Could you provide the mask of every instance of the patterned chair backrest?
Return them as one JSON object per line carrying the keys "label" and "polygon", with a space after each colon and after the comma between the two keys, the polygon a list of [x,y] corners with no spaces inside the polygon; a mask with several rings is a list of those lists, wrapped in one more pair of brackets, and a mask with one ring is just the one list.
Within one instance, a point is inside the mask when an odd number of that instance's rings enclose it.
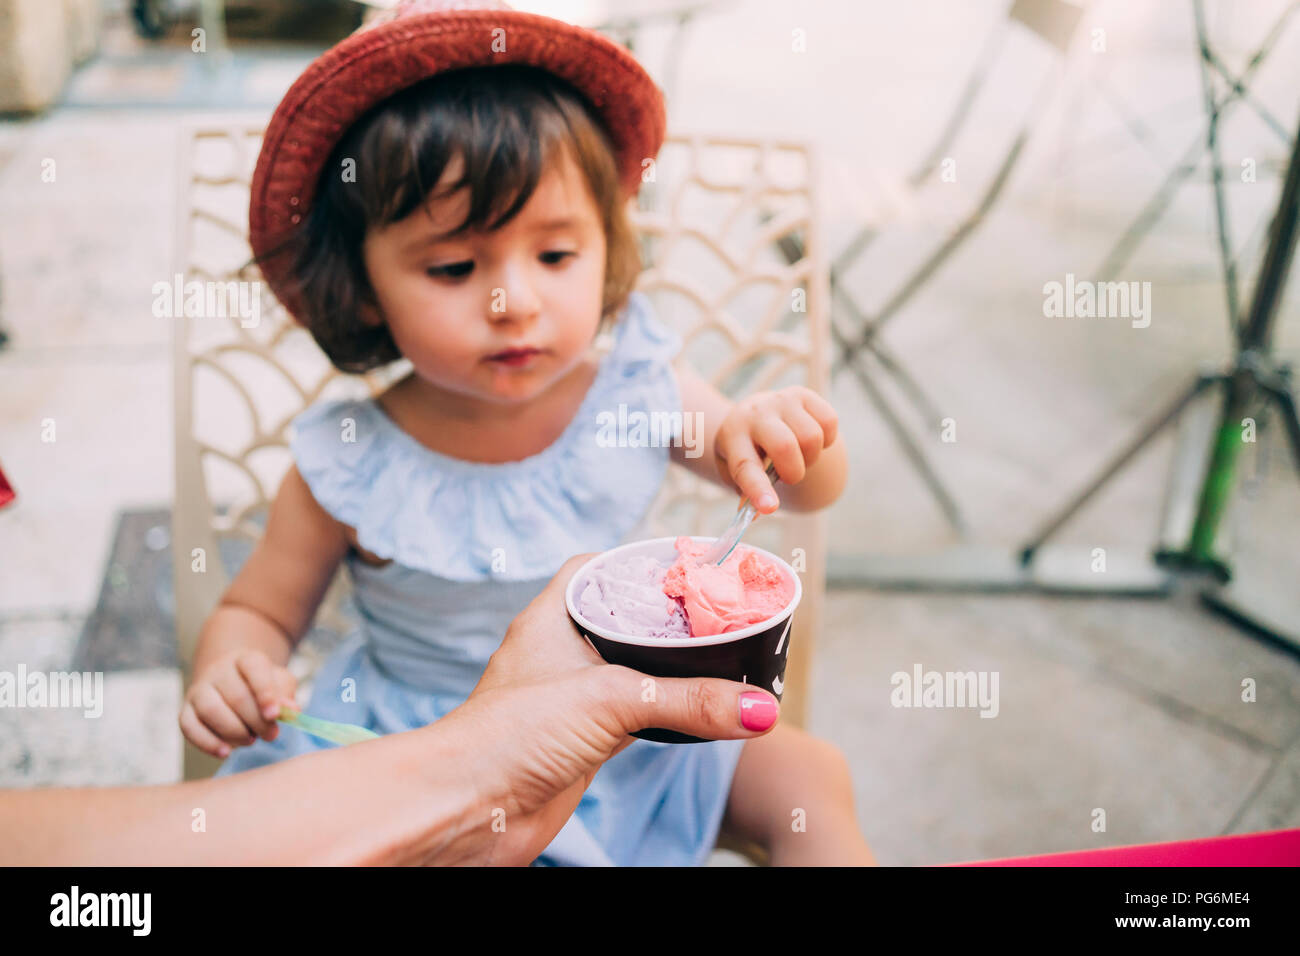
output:
{"label": "patterned chair backrest", "polygon": [[[180,144],[175,275],[168,291],[174,322],[175,497],[172,541],[178,650],[187,681],[202,624],[218,602],[236,568],[261,533],[267,508],[289,463],[287,426],[297,413],[322,397],[374,394],[405,371],[405,362],[365,376],[344,375],[333,368],[307,333],[290,319],[248,264],[247,213],[249,184],[265,119],[205,121],[185,127]],[[673,135],[647,170],[636,219],[647,265],[638,287],[654,301],[659,317],[682,333],[691,363],[728,395],[798,383],[827,392],[829,341],[826,269],[815,219],[813,158],[808,148],[798,143]],[[746,539],[781,554],[803,573],[804,598],[793,629],[783,702],[783,719],[803,723],[811,649],[823,615],[825,543],[823,516],[779,514],[756,523]],[[673,469],[641,528],[647,535],[716,534],[728,523],[737,498],[679,469]],[[346,574],[341,571],[322,603],[317,628],[345,631]],[[211,772],[212,761],[187,746],[186,778]],[[305,640],[292,666],[306,678],[320,654]],[[791,263],[776,247],[777,240],[797,235],[802,255]]]}

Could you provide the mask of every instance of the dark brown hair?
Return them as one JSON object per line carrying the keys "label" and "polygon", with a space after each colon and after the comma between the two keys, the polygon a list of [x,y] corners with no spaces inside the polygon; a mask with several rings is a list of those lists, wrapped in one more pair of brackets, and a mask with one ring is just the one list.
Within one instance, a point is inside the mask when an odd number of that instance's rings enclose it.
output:
{"label": "dark brown hair", "polygon": [[[291,284],[301,303],[301,318],[334,365],[345,372],[360,373],[401,358],[386,324],[368,325],[359,317],[362,304],[378,308],[363,260],[362,244],[368,230],[399,221],[423,205],[454,157],[464,160],[463,175],[438,197],[469,187],[469,213],[456,232],[499,229],[526,205],[549,162],[566,148],[584,174],[601,217],[606,240],[606,264],[601,317],[616,315],[633,289],[642,264],[636,234],[628,218],[615,155],[609,136],[584,97],[564,80],[535,67],[513,64],[457,70],[431,77],[379,103],[348,129],[326,164],[308,215],[289,239],[267,255],[292,255]],[[344,160],[353,160],[355,175],[343,176]]]}

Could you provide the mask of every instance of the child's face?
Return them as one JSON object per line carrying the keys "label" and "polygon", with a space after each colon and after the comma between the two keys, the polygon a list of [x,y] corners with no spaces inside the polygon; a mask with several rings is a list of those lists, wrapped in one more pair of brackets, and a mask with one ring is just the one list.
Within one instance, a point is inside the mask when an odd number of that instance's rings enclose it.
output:
{"label": "child's face", "polygon": [[[497,404],[513,404],[534,398],[575,368],[590,346],[600,321],[607,246],[601,219],[579,167],[561,150],[559,161],[549,164],[525,207],[506,225],[491,233],[471,232],[437,242],[434,238],[463,223],[469,205],[468,189],[430,202],[403,220],[367,234],[363,258],[382,313],[398,347],[425,383],[468,399]],[[459,158],[449,165],[434,194],[461,175]],[[530,356],[509,361],[496,356],[508,349],[536,349]]]}

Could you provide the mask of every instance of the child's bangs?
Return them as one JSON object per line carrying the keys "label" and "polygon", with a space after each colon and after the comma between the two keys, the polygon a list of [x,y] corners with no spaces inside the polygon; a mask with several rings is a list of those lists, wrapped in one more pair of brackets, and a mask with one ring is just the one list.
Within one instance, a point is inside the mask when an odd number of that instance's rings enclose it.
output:
{"label": "child's bangs", "polygon": [[[464,220],[447,234],[494,230],[508,223],[529,201],[547,166],[563,150],[569,150],[584,168],[590,164],[589,134],[590,121],[554,95],[555,77],[529,67],[497,67],[486,70],[467,70],[446,74],[415,86],[393,98],[371,124],[362,123],[357,151],[359,212],[369,226],[382,226],[404,219],[425,204],[467,190],[469,207]],[[442,179],[461,160],[459,178],[443,184]]]}

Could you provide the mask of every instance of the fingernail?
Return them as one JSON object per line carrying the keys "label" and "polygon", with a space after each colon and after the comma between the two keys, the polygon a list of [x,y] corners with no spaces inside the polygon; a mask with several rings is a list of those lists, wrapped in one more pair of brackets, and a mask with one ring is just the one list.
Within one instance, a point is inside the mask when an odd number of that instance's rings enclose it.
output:
{"label": "fingernail", "polygon": [[753,731],[764,731],[771,727],[777,719],[778,709],[775,700],[767,694],[760,692],[746,692],[740,696],[740,712],[741,722],[745,729]]}
{"label": "fingernail", "polygon": [[778,503],[777,497],[772,492],[767,492],[760,495],[759,506],[766,508],[776,507]]}
{"label": "fingernail", "polygon": [[279,706],[274,704],[269,704],[264,707],[263,712],[264,716],[268,719],[273,719],[277,718],[280,710]]}
{"label": "fingernail", "polygon": [[228,756],[230,752],[230,747],[222,745],[224,746],[219,747],[218,753],[221,758],[224,758]]}

